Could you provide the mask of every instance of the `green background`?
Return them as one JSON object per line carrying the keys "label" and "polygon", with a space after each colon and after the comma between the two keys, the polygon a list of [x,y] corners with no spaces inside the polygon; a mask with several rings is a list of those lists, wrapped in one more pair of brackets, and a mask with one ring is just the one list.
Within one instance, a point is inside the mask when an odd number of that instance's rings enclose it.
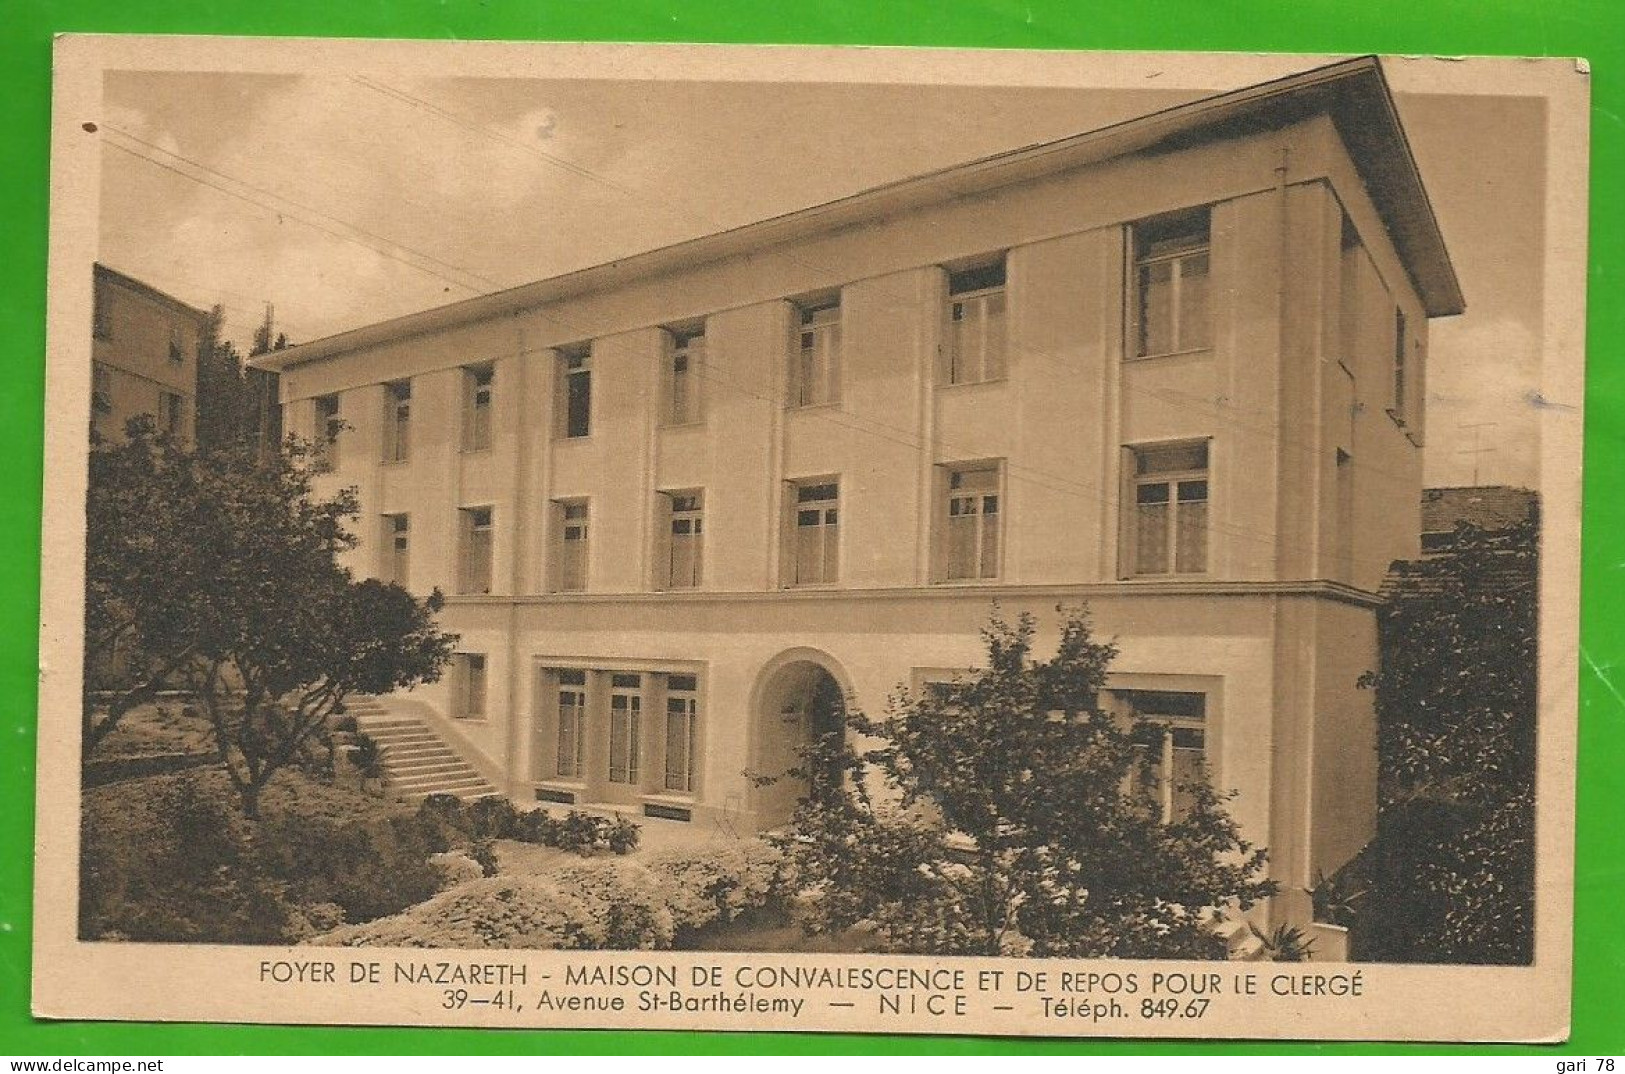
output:
{"label": "green background", "polygon": [[33,806],[47,214],[50,38],[61,32],[892,45],[1060,49],[1125,49],[1587,56],[1593,66],[1592,199],[1587,387],[1586,486],[1573,1036],[1565,1047],[1484,1047],[1487,1054],[1614,1054],[1625,1052],[1625,808],[1625,696],[1609,680],[1625,652],[1625,606],[1609,598],[1625,565],[1625,498],[1609,494],[1609,464],[1625,460],[1625,378],[1611,348],[1625,341],[1625,307],[1617,301],[1625,218],[1619,194],[1625,181],[1625,31],[1617,0],[1296,0],[1146,0],[1109,4],[1079,0],[905,0],[796,4],[777,12],[761,0],[708,0],[693,3],[512,0],[408,0],[347,4],[320,0],[0,0],[0,204],[7,209],[0,269],[0,456],[6,459],[7,510],[0,511],[0,842],[0,1005],[0,1054],[393,1053],[675,1052],[1120,1053],[1456,1054],[1461,1046],[1160,1043],[938,1037],[439,1030],[33,1022],[29,1010]]}

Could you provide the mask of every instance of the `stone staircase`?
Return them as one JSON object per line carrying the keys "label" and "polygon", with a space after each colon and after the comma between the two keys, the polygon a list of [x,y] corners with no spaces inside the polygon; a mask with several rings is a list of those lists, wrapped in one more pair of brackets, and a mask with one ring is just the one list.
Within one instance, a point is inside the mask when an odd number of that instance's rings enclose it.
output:
{"label": "stone staircase", "polygon": [[356,718],[358,729],[375,740],[380,745],[385,791],[401,797],[420,797],[438,793],[452,794],[467,799],[496,795],[498,791],[478,770],[461,756],[423,719],[410,710],[416,703],[366,696],[352,696],[345,701],[347,712]]}

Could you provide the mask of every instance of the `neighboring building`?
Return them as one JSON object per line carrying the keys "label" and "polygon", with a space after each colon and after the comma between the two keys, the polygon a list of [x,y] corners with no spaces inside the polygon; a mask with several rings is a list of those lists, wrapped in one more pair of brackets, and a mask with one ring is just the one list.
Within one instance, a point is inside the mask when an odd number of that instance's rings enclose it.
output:
{"label": "neighboring building", "polygon": [[1269,916],[1304,921],[1309,887],[1363,847],[1375,823],[1374,712],[1358,677],[1376,666],[1376,595],[1390,561],[1418,555],[1428,319],[1460,313],[1464,302],[1378,62],[1367,57],[879,188],[812,209],[262,356],[255,363],[279,371],[290,432],[329,439],[330,487],[356,486],[364,511],[358,569],[450,596],[442,624],[461,639],[451,674],[417,693],[445,738],[515,798],[608,807],[748,831],[783,823],[799,789],[749,778],[784,771],[806,733],[811,694],[831,678],[858,707],[879,714],[896,686],[943,680],[982,659],[979,635],[996,599],[1006,617],[1032,610],[1052,643],[1056,604],[1089,604],[1097,633],[1119,645],[1109,703],[1167,723],[1161,772],[1205,768],[1283,886]]}
{"label": "neighboring building", "polygon": [[93,274],[93,335],[92,430],[106,439],[122,438],[128,419],[143,414],[152,415],[157,425],[190,442],[195,436],[199,352],[210,316],[146,284],[98,263]]}
{"label": "neighboring building", "polygon": [[1424,554],[1434,554],[1448,550],[1454,545],[1457,525],[1468,524],[1490,533],[1502,532],[1538,518],[1538,494],[1530,490],[1504,486],[1432,487],[1423,491],[1421,513],[1421,547]]}

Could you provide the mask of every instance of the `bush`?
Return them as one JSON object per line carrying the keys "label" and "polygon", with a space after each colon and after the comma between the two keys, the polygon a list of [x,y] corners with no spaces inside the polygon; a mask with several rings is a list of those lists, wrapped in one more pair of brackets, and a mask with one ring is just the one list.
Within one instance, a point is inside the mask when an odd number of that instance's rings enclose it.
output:
{"label": "bush", "polygon": [[448,885],[458,885],[486,876],[483,866],[470,855],[462,851],[449,851],[435,854],[429,858],[430,864],[440,869],[446,876]]}
{"label": "bush", "polygon": [[640,843],[641,831],[639,826],[625,817],[618,816],[610,825],[604,841],[610,852],[616,855],[626,855],[635,850]]}
{"label": "bush", "polygon": [[358,719],[353,714],[346,714],[337,718],[332,725],[332,730],[339,733],[356,733],[359,729]]}
{"label": "bush", "polygon": [[480,797],[468,805],[464,814],[464,830],[477,839],[512,838],[519,827],[519,814],[511,802],[505,797]]}
{"label": "bush", "polygon": [[606,946],[600,923],[578,897],[547,879],[535,877],[496,877],[476,880],[447,891],[397,916],[361,925],[346,926],[315,938],[312,942],[320,945],[471,949],[550,949],[567,950],[596,949]]}
{"label": "bush", "polygon": [[492,877],[497,875],[499,871],[499,866],[493,840],[489,838],[476,838],[467,850],[468,857],[478,864],[484,877]]}
{"label": "bush", "polygon": [[790,886],[784,856],[775,848],[754,839],[711,848],[702,853],[670,851],[652,856],[644,862],[658,893],[672,912],[677,947],[691,947],[703,931],[714,926],[728,926],[744,917],[768,909],[785,909]]}
{"label": "bush", "polygon": [[600,938],[601,946],[611,949],[669,949],[674,937],[673,913],[659,893],[651,872],[640,863],[612,859],[571,865],[558,871],[552,878],[561,889],[574,893],[586,908],[590,922],[589,931]]}
{"label": "bush", "polygon": [[287,816],[262,821],[258,840],[266,869],[284,881],[300,903],[334,903],[343,908],[346,921],[361,922],[392,914],[432,896],[446,884],[446,874],[429,862],[431,855],[450,849],[440,830],[413,817],[395,817],[382,821],[341,823]]}

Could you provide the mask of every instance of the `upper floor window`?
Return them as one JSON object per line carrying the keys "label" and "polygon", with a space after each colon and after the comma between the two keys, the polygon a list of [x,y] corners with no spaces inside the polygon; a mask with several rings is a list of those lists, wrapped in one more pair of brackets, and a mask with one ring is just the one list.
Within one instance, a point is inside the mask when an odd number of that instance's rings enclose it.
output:
{"label": "upper floor window", "polygon": [[1206,441],[1132,448],[1132,477],[1133,515],[1129,535],[1129,575],[1144,575],[1204,572],[1207,568],[1209,514],[1208,445]]}
{"label": "upper floor window", "polygon": [[796,308],[796,343],[792,359],[789,393],[790,406],[801,407],[838,402],[841,332],[841,311],[838,298],[830,302]]}
{"label": "upper floor window", "polygon": [[451,683],[453,695],[451,709],[454,718],[476,720],[484,719],[486,715],[487,671],[485,654],[458,653],[453,656]]}
{"label": "upper floor window", "polygon": [[555,548],[557,566],[555,574],[555,589],[560,592],[577,592],[586,590],[587,573],[589,558],[589,515],[587,502],[582,500],[556,502],[557,518]]}
{"label": "upper floor window", "polygon": [[1000,505],[999,472],[997,465],[980,464],[976,466],[947,468],[945,492],[939,510],[939,523],[942,527],[940,577],[947,581],[998,578],[1000,568]]}
{"label": "upper floor window", "polygon": [[701,378],[705,352],[705,337],[702,329],[685,331],[673,330],[668,333],[668,351],[665,390],[665,419],[668,424],[681,425],[700,421],[703,417],[701,389]]}
{"label": "upper floor window", "polygon": [[179,438],[185,435],[186,406],[184,397],[176,393],[161,390],[160,395],[161,417],[165,431],[172,437]]}
{"label": "upper floor window", "polygon": [[1392,366],[1392,379],[1393,417],[1403,425],[1406,413],[1407,346],[1408,342],[1406,317],[1403,311],[1396,308],[1394,312]]}
{"label": "upper floor window", "polygon": [[467,367],[463,370],[464,400],[463,450],[469,452],[490,450],[492,442],[492,419],[494,384],[494,366],[488,363],[482,365]]}
{"label": "upper floor window", "polygon": [[98,362],[93,364],[92,401],[93,412],[102,414],[110,413],[112,409],[112,371],[110,367]]}
{"label": "upper floor window", "polygon": [[819,480],[790,485],[791,505],[787,554],[783,572],[785,584],[791,586],[826,584],[836,582],[839,576],[839,483],[832,481]]}
{"label": "upper floor window", "polygon": [[592,386],[591,357],[590,347],[584,345],[562,351],[559,358],[558,427],[565,438],[582,438],[590,435]]}
{"label": "upper floor window", "polygon": [[340,397],[337,393],[317,397],[314,401],[315,462],[317,469],[323,472],[337,470],[339,463],[339,441],[344,425],[340,412]]}
{"label": "upper floor window", "polygon": [[666,713],[664,773],[664,790],[686,794],[693,792],[693,767],[696,748],[699,712],[698,708],[697,677],[689,674],[671,674],[666,677]]}
{"label": "upper floor window", "polygon": [[1210,213],[1206,208],[1136,224],[1133,229],[1134,265],[1131,310],[1131,339],[1133,356],[1154,356],[1211,347],[1212,334],[1209,295],[1209,255]]}
{"label": "upper floor window", "polygon": [[404,587],[409,583],[409,516],[405,514],[385,514],[383,518],[383,529],[384,551],[381,580]]}
{"label": "upper floor window", "polygon": [[1166,824],[1184,819],[1192,806],[1195,786],[1206,779],[1204,764],[1206,696],[1198,692],[1155,690],[1113,690],[1112,695],[1134,723],[1130,731],[1141,752],[1143,761],[1136,787],[1160,813],[1161,821]]}
{"label": "upper floor window", "polygon": [[1006,327],[1006,276],[1004,258],[997,262],[951,273],[949,277],[948,317],[946,349],[946,381],[950,384],[966,384],[1001,379],[1005,374]]}
{"label": "upper floor window", "polygon": [[697,588],[701,585],[703,576],[703,492],[694,491],[666,493],[669,513],[667,524],[668,535],[665,556],[664,588],[673,589]]}
{"label": "upper floor window", "polygon": [[185,354],[183,334],[180,325],[171,325],[169,330],[168,357],[170,361],[177,362],[184,361]]}
{"label": "upper floor window", "polygon": [[383,462],[404,462],[409,458],[410,442],[411,386],[409,379],[385,384],[385,418]]}
{"label": "upper floor window", "polygon": [[490,506],[460,509],[461,543],[461,559],[459,577],[459,592],[466,594],[489,594],[492,590],[493,558],[493,512]]}

